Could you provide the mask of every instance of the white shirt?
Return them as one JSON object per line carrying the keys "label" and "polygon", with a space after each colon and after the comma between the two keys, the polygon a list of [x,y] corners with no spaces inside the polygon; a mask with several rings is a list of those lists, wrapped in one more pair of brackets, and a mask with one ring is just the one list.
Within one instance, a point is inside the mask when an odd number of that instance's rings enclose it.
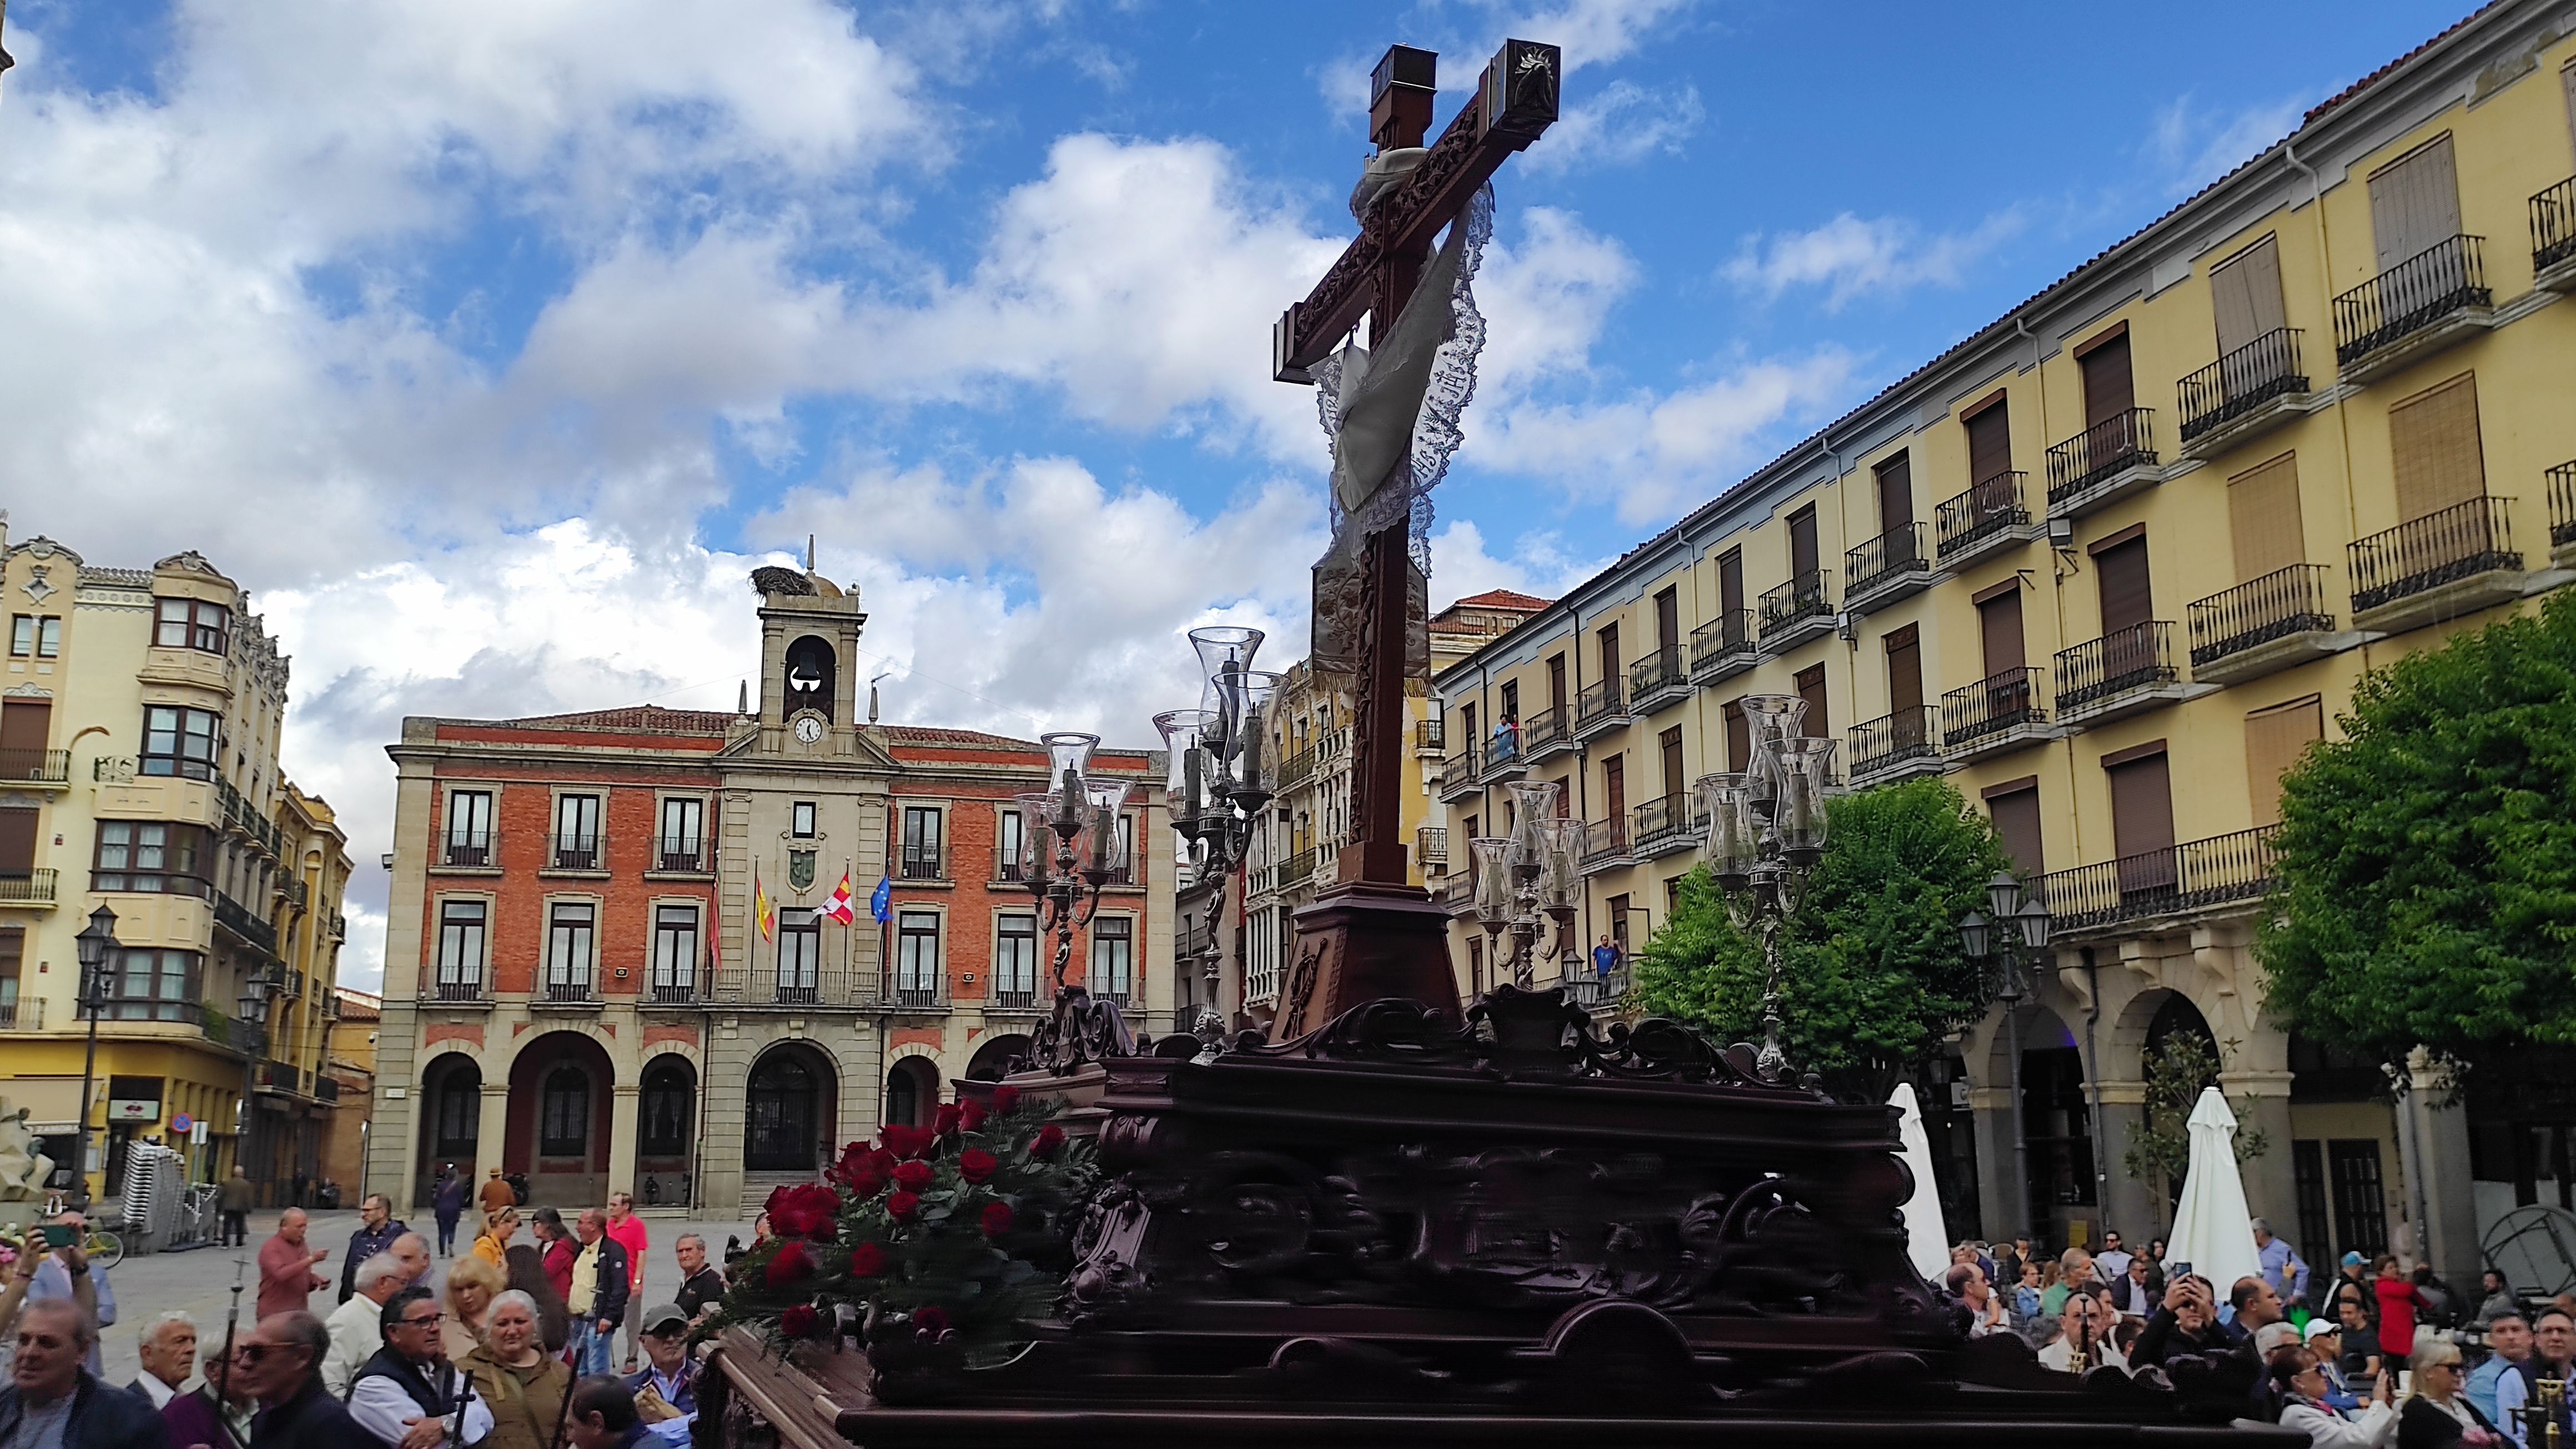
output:
{"label": "white shirt", "polygon": [[2390,1405],[2373,1401],[2364,1408],[2356,1420],[2294,1398],[2285,1405],[2281,1420],[2282,1426],[2308,1433],[2312,1449],[2382,1449],[2394,1439],[2399,1416]]}
{"label": "white shirt", "polygon": [[[2072,1344],[2062,1336],[2036,1352],[2042,1366],[2057,1372],[2071,1372]],[[2088,1368],[2103,1366],[2117,1367],[2125,1371],[2128,1366],[2125,1356],[2108,1343],[2097,1345],[2093,1355],[2088,1361]]]}
{"label": "white shirt", "polygon": [[[387,1445],[396,1445],[404,1438],[408,1421],[422,1417],[419,1405],[395,1380],[379,1375],[357,1381],[346,1408],[357,1425]],[[461,1443],[472,1445],[490,1436],[494,1418],[481,1398],[472,1394],[470,1378],[459,1370],[454,1376],[455,1389],[468,1394]],[[438,1364],[431,1364],[429,1374],[432,1383],[436,1385]]]}
{"label": "white shirt", "polygon": [[180,1389],[167,1385],[154,1374],[147,1370],[138,1376],[135,1385],[145,1393],[156,1409],[166,1408],[167,1404],[180,1393]]}
{"label": "white shirt", "polygon": [[331,1313],[325,1323],[331,1346],[321,1370],[325,1389],[334,1397],[345,1398],[356,1374],[383,1345],[381,1326],[382,1306],[365,1295],[357,1293]]}
{"label": "white shirt", "polygon": [[2098,1277],[2105,1283],[2115,1282],[2126,1275],[2132,1255],[2127,1250],[2106,1250],[2094,1258]]}

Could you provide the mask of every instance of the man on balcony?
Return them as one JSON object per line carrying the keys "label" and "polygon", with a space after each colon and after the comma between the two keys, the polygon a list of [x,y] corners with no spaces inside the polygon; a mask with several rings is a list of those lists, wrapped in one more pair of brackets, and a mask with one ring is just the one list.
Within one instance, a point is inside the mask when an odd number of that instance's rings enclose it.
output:
{"label": "man on balcony", "polygon": [[1592,960],[1597,980],[1607,984],[1620,962],[1620,949],[1606,932],[1600,938],[1592,953]]}

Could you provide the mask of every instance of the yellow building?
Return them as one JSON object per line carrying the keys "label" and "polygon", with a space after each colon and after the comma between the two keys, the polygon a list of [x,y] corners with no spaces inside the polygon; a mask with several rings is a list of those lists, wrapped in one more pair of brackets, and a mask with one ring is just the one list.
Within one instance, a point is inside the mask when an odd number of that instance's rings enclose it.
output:
{"label": "yellow building", "polygon": [[[1434,682],[1459,732],[1435,787],[1452,828],[1502,834],[1508,780],[1561,779],[1589,826],[1583,930],[1642,944],[1698,855],[1690,783],[1746,763],[1745,695],[1799,694],[1853,789],[1940,772],[1991,818],[2056,917],[2056,956],[2021,1024],[2028,1182],[2013,1181],[2009,1061],[1997,1016],[1969,1032],[1925,1081],[1945,1199],[1998,1235],[2029,1211],[2058,1242],[2111,1225],[2143,1239],[2167,1214],[2115,1165],[2140,1114],[2143,1055],[2171,1030],[2205,1030],[2221,1052],[2224,1087],[2273,1145],[2246,1169],[2251,1200],[2318,1264],[2349,1247],[2408,1246],[2420,1220],[2442,1271],[2474,1280],[2479,1220],[2469,1185],[2515,1169],[2472,1159],[2458,1112],[2419,1078],[2393,1118],[2366,1064],[2337,1063],[2268,1020],[2249,939],[2268,877],[2279,773],[2335,723],[2362,671],[2520,609],[2576,573],[2576,305],[2576,49],[2545,4],[2492,6],[2308,115],[2296,132],[1724,493]],[[1455,957],[1468,969],[1476,930],[1459,921]],[[1490,748],[1499,721],[1516,748]]]}
{"label": "yellow building", "polygon": [[149,1140],[184,1150],[196,1179],[222,1175],[235,1162],[244,1091],[256,1094],[248,1167],[271,1196],[317,1165],[322,998],[336,969],[348,859],[327,805],[293,789],[278,764],[288,669],[240,589],[194,552],[165,558],[149,570],[96,567],[41,536],[11,545],[0,520],[0,584],[11,635],[0,699],[0,1095],[29,1108],[52,1156],[67,1167],[76,1158],[89,1021],[81,1014],[77,937],[101,905],[114,913],[117,944],[91,1077],[91,1193],[115,1192],[127,1144]]}
{"label": "yellow building", "polygon": [[367,1179],[366,1146],[372,1123],[369,1105],[373,1099],[382,996],[341,987],[332,990],[326,1006],[326,1040],[323,1073],[334,1084],[337,1100],[321,1155],[321,1175],[341,1186],[343,1204],[355,1202],[362,1194],[385,1187]]}

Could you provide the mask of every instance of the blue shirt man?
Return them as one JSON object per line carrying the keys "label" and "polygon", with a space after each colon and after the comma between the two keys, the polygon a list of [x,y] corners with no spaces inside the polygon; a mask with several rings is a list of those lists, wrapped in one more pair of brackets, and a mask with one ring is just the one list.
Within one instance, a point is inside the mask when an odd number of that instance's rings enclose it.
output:
{"label": "blue shirt man", "polygon": [[2270,1284],[2285,1306],[2302,1302],[2308,1285],[2309,1267],[2288,1244],[2274,1236],[2266,1219],[2255,1218],[2251,1225],[2257,1247],[2261,1276]]}
{"label": "blue shirt man", "polygon": [[1597,977],[1606,981],[1619,963],[1620,955],[1619,949],[1612,941],[1611,937],[1605,934],[1593,950],[1592,959]]}
{"label": "blue shirt man", "polygon": [[[2527,1395],[2521,1394],[2525,1366],[2529,1364],[2532,1347],[2531,1326],[2518,1312],[2499,1312],[2490,1319],[2487,1332],[2490,1355],[2469,1374],[2463,1389],[2468,1399],[2493,1423],[2507,1430],[2508,1437],[2519,1438],[2499,1411],[2519,1407]],[[2499,1401],[2499,1392],[2506,1377],[2515,1380],[2510,1406]]]}

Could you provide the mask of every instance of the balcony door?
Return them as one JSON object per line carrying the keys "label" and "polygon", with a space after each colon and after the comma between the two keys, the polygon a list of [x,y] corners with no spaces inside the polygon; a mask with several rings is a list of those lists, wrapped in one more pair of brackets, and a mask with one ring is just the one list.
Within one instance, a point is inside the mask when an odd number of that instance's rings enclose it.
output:
{"label": "balcony door", "polygon": [[1730,550],[1720,557],[1718,565],[1721,617],[1730,629],[1734,627],[1734,622],[1746,606],[1746,599],[1741,550]]}
{"label": "balcony door", "polygon": [[[2223,359],[2287,325],[2275,238],[2269,235],[2216,265],[2210,272],[2218,351]],[[2229,369],[2223,379],[2231,396],[2248,389],[2250,385],[2267,379],[2237,376]]]}
{"label": "balcony door", "polygon": [[1687,792],[1688,783],[1685,770],[1681,730],[1678,726],[1663,731],[1659,737],[1659,749],[1665,795],[1678,798]]}
{"label": "balcony door", "polygon": [[1624,843],[1627,838],[1627,801],[1624,776],[1624,758],[1614,754],[1603,763],[1603,779],[1606,816],[1613,840]]}
{"label": "balcony door", "polygon": [[39,811],[31,807],[0,808],[0,880],[26,881],[33,877],[39,831]]}
{"label": "balcony door", "polygon": [[2081,352],[2078,359],[2084,388],[2087,430],[2108,429],[2095,435],[2089,466],[2101,466],[2107,458],[2130,445],[2123,422],[2135,403],[2129,340],[2125,329]]}
{"label": "balcony door", "polygon": [[2305,561],[2296,454],[2285,453],[2229,480],[2228,495],[2232,542],[2238,580],[2246,583]]}
{"label": "balcony door", "polygon": [[1989,678],[2022,668],[2026,662],[2022,603],[2018,587],[2008,584],[1992,597],[1977,599],[1984,670]]}
{"label": "balcony door", "polygon": [[1815,573],[1820,567],[1819,542],[1815,507],[1809,505],[1792,514],[1788,521],[1791,581],[1801,580]]}
{"label": "balcony door", "polygon": [[2135,758],[2106,760],[2105,772],[2111,787],[2114,847],[2122,896],[2170,894],[2175,886],[2174,834],[2168,761],[2160,743],[2149,753]]}
{"label": "balcony door", "polygon": [[2447,132],[2370,175],[2368,182],[2373,224],[2377,272],[2384,273],[2462,232],[2453,148]]}
{"label": "balcony door", "polygon": [[1667,653],[1677,650],[1681,641],[1678,608],[1678,586],[1667,588],[1657,593],[1654,600],[1658,650]]}
{"label": "balcony door", "polygon": [[1563,712],[1568,700],[1565,655],[1560,652],[1549,657],[1546,664],[1548,709],[1557,717],[1558,728],[1563,728]]}
{"label": "balcony door", "polygon": [[1892,534],[1913,524],[1910,465],[1907,453],[1901,452],[1876,466],[1874,475],[1882,534]]}
{"label": "balcony door", "polygon": [[0,703],[0,779],[41,779],[45,752],[49,743],[51,702],[47,700],[10,700]]}
{"label": "balcony door", "polygon": [[[1966,431],[1972,484],[1981,484],[2013,470],[2007,403],[1999,397],[1994,403],[1972,414],[1962,421]],[[1984,506],[1986,501],[1981,495],[1978,512],[1981,518],[1993,510]]]}
{"label": "balcony door", "polygon": [[[2102,634],[2099,684],[2119,680],[2153,669],[2158,663],[2151,624],[2152,608],[2147,540],[2140,534],[2093,554],[2100,604]],[[2061,680],[2061,688],[2071,681]]]}
{"label": "balcony door", "polygon": [[1918,626],[1910,623],[1886,636],[1885,645],[1891,731],[1890,745],[1901,749],[1927,744]]}

